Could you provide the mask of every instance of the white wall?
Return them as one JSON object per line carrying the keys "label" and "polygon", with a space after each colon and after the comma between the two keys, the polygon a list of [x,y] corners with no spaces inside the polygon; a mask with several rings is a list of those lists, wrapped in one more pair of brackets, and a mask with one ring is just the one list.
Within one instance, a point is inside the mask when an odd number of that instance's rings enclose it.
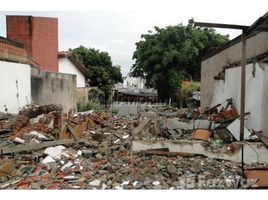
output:
{"label": "white wall", "polygon": [[[5,105],[6,105],[9,113],[16,113],[24,106],[31,103],[31,69],[29,65],[24,64],[1,61],[0,62],[0,112],[5,112],[4,104]],[[17,93],[19,94],[18,99],[17,97]],[[19,84],[16,84],[16,80],[17,82]]]}
{"label": "white wall", "polygon": [[[242,54],[241,56],[242,51],[241,42],[240,42],[230,47],[203,61],[201,65],[201,107],[205,107],[210,105],[213,97],[213,90],[215,82],[214,77],[222,71],[224,66],[230,66],[230,65],[241,61]],[[268,52],[268,32],[261,32],[247,39],[247,43],[246,54],[247,59],[254,58],[259,55],[261,55]]]}
{"label": "white wall", "polygon": [[126,87],[130,87],[132,86],[137,88],[138,89],[143,89],[145,85],[145,79],[143,79],[139,77],[131,77],[127,76],[123,81],[123,86]]}
{"label": "white wall", "polygon": [[[255,77],[253,77],[253,72],[254,68],[253,64],[248,64],[246,67],[246,82],[245,105],[245,112],[250,112],[250,114],[245,122],[245,124],[248,128],[253,129],[257,131],[264,130],[265,123],[263,120],[263,115],[268,116],[268,110],[266,109],[266,105],[264,97],[266,92],[268,88],[268,84],[265,87],[265,82],[268,83],[268,67],[266,63],[261,65],[266,65],[264,72],[261,68],[257,62],[255,65]],[[215,84],[212,102],[211,101],[211,106],[215,105],[219,103],[223,103],[227,98],[233,98],[234,104],[240,114],[240,93],[241,67],[230,68],[225,70],[225,81],[221,80],[216,80]],[[267,73],[267,76],[264,74]],[[265,115],[264,112],[267,114]]]}
{"label": "white wall", "polygon": [[59,71],[60,73],[73,74],[77,76],[77,87],[85,87],[85,77],[77,68],[68,58],[59,58]]}

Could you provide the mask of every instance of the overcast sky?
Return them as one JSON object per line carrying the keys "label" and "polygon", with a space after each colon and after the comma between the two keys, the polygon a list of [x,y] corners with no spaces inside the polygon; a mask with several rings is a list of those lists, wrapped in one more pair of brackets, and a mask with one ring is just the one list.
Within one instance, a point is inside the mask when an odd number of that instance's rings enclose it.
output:
{"label": "overcast sky", "polygon": [[[95,5],[95,8],[89,4],[83,8],[83,6],[77,7],[81,11],[40,11],[36,12],[28,11],[20,11],[12,12],[0,11],[0,35],[6,37],[5,15],[25,15],[42,16],[57,17],[59,25],[58,29],[59,33],[59,51],[68,50],[68,48],[74,48],[80,45],[96,48],[102,51],[106,51],[111,55],[114,66],[118,64],[122,66],[122,72],[125,76],[129,71],[133,63],[132,56],[135,49],[135,43],[139,41],[141,34],[145,33],[149,30],[152,30],[154,26],[164,27],[170,25],[176,25],[180,23],[187,24],[188,19],[193,18],[197,21],[238,24],[245,25],[251,25],[257,18],[262,16],[267,10],[268,1],[258,0],[243,3],[239,1],[213,1],[206,0],[198,1],[189,0],[185,1],[176,1],[168,0],[159,2],[153,1],[150,3],[136,0],[125,4],[120,4],[116,5],[116,1],[109,1],[114,3],[110,6]],[[223,34],[228,34],[233,38],[241,33],[240,31],[217,29],[217,31]],[[73,10],[72,6],[66,10]],[[31,10],[40,10],[40,8],[35,9],[31,8]],[[84,10],[89,8],[91,9],[87,11]],[[24,6],[21,10],[25,10]],[[73,9],[77,10],[76,6]]]}

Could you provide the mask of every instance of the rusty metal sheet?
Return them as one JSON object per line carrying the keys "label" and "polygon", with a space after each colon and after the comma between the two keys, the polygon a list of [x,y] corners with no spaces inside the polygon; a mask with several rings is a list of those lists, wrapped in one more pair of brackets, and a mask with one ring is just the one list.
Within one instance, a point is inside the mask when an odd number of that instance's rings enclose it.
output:
{"label": "rusty metal sheet", "polygon": [[192,138],[194,139],[207,140],[209,139],[212,133],[213,132],[211,132],[207,130],[197,129],[199,130],[194,130],[192,134]]}
{"label": "rusty metal sheet", "polygon": [[249,187],[262,188],[268,188],[268,169],[246,169],[244,172],[247,179],[250,180],[255,180],[257,181],[253,181],[251,186]]}

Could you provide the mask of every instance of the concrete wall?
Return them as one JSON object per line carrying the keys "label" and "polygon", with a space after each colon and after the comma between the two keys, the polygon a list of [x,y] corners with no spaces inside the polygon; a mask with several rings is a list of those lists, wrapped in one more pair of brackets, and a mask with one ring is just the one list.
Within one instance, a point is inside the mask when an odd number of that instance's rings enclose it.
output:
{"label": "concrete wall", "polygon": [[266,137],[268,137],[268,125],[267,121],[268,117],[268,108],[267,104],[268,100],[268,63],[267,65],[266,63],[265,68],[263,75],[264,78],[263,83],[262,100],[263,101],[259,102],[261,105],[261,119],[260,119],[263,132]]}
{"label": "concrete wall", "polygon": [[40,105],[51,104],[58,104],[62,105],[64,114],[71,109],[76,109],[76,76],[67,74],[60,73],[56,73],[41,71],[35,68],[32,68],[31,73],[31,83],[32,99],[33,103]]}
{"label": "concrete wall", "polygon": [[88,99],[89,91],[92,89],[90,88],[80,87],[82,88],[76,88],[76,103],[85,104],[87,104],[89,101],[89,97]]}
{"label": "concrete wall", "polygon": [[144,110],[149,106],[149,107],[153,106],[155,107],[159,107],[166,106],[166,104],[162,103],[157,103],[151,104],[153,103],[149,103],[129,102],[120,102],[114,101],[112,104],[110,109],[113,110],[117,111],[117,113],[120,117],[121,116],[135,115]]}
{"label": "concrete wall", "polygon": [[5,108],[4,105],[6,105],[8,112],[12,113],[16,113],[24,106],[31,103],[31,84],[30,79],[31,73],[31,69],[29,65],[17,63],[1,61],[0,59],[0,112],[5,112]]}
{"label": "concrete wall", "polygon": [[[241,53],[242,51],[241,42],[229,48],[224,50],[202,62],[201,71],[201,106],[206,107],[210,106],[213,96],[214,87],[215,83],[214,76],[218,75],[223,69],[223,67],[241,61]],[[247,39],[247,45],[246,54],[247,58],[253,58],[268,51],[268,32],[260,32],[254,36]]]}
{"label": "concrete wall", "polygon": [[72,74],[76,75],[77,79],[77,85],[75,86],[80,87],[85,87],[85,77],[77,68],[68,58],[60,58],[58,59],[59,65],[59,72],[61,73]]}
{"label": "concrete wall", "polygon": [[[268,137],[268,126],[265,120],[268,116],[268,110],[266,104],[268,101],[268,64],[262,63],[251,64],[246,65],[246,82],[245,105],[245,112],[250,112],[250,114],[247,118],[245,124],[248,128],[256,130],[256,131],[263,130]],[[210,106],[212,106],[223,102],[230,97],[233,98],[235,107],[240,111],[240,73],[241,67],[233,67],[225,70],[225,81],[221,80],[216,80],[214,85],[214,89],[212,101]],[[263,69],[259,66],[262,65]]]}

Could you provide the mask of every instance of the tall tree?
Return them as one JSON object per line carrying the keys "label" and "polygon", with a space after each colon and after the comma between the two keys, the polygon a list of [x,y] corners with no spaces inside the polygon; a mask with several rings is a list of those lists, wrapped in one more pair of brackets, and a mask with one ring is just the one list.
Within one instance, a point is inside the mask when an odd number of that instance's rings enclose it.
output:
{"label": "tall tree", "polygon": [[105,96],[105,102],[106,102],[111,94],[111,91],[112,87],[115,83],[122,82],[122,76],[120,68],[120,66],[113,66],[112,63],[111,58],[107,52],[102,52],[93,48],[87,48],[83,46],[74,49],[70,49],[74,54],[86,67],[89,70],[90,74],[89,80],[87,80],[87,83],[91,86],[96,86],[102,90],[104,92]]}
{"label": "tall tree", "polygon": [[154,30],[141,35],[141,41],[136,43],[136,49],[133,55],[135,62],[131,69],[131,76],[140,76],[146,79],[146,84],[150,87],[156,88],[161,99],[166,99],[169,97],[175,98],[176,91],[180,88],[181,80],[186,79],[200,80],[201,57],[217,48],[228,41],[229,36],[216,33],[214,29],[200,28],[193,27],[193,20],[189,20],[187,27],[180,24],[176,26],[169,26],[165,28],[154,27]]}

